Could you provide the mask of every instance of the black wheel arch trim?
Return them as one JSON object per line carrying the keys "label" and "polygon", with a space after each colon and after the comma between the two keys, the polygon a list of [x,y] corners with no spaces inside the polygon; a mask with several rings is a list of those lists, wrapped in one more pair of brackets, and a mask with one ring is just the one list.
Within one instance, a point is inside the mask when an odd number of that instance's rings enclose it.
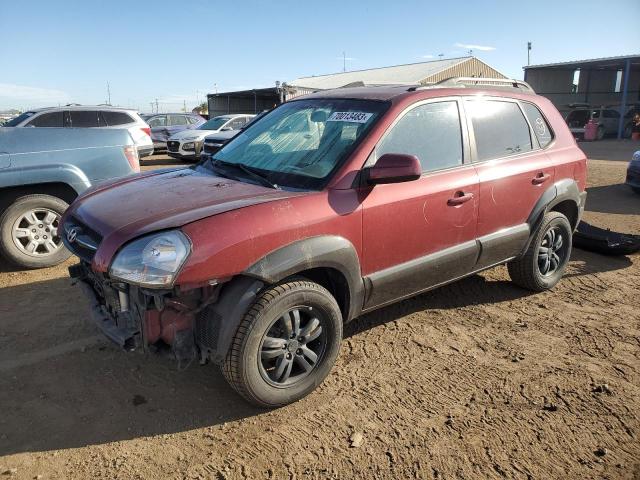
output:
{"label": "black wheel arch trim", "polygon": [[579,223],[585,200],[586,192],[581,192],[577,183],[574,179],[564,179],[554,183],[548,188],[537,201],[528,218],[527,223],[530,227],[530,236],[521,253],[526,252],[540,225],[545,214],[550,211],[557,205],[568,200],[574,202],[578,211],[578,218],[575,226]]}
{"label": "black wheel arch trim", "polygon": [[196,327],[196,341],[201,350],[216,364],[222,364],[231,345],[234,336],[244,316],[265,286],[277,283],[286,278],[313,268],[330,268],[339,271],[346,279],[349,289],[349,303],[346,321],[353,319],[362,311],[364,298],[363,280],[361,276],[359,260],[354,247],[347,239],[337,236],[318,236],[298,241],[273,251],[249,267],[241,274],[220,286],[221,290],[217,301],[199,314]]}
{"label": "black wheel arch trim", "polygon": [[362,311],[364,296],[364,286],[360,266],[360,261],[355,248],[349,240],[343,237],[335,235],[322,235],[299,240],[271,252],[259,260],[244,271],[244,275],[256,278],[268,284],[274,284],[286,278],[310,269],[321,268],[328,268],[338,271],[346,280],[349,290],[349,306],[345,321],[355,318]]}

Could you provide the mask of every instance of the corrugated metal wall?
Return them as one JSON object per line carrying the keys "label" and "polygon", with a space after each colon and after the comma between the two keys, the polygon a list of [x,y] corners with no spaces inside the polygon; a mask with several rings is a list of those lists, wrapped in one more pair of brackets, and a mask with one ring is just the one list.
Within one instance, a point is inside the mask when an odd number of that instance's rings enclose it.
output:
{"label": "corrugated metal wall", "polygon": [[424,85],[436,83],[453,77],[474,77],[497,78],[507,78],[506,76],[474,57],[472,57],[440,72],[423,79],[420,83]]}

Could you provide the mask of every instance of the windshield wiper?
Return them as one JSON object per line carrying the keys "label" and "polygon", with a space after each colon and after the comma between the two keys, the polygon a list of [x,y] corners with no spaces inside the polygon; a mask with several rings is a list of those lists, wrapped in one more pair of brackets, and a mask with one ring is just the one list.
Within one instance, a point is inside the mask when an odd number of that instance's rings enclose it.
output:
{"label": "windshield wiper", "polygon": [[217,159],[211,158],[211,162],[213,166],[232,167],[238,169],[257,181],[264,186],[279,190],[280,188],[278,185],[268,180],[267,176],[263,174],[258,172],[253,168],[241,163],[229,162]]}

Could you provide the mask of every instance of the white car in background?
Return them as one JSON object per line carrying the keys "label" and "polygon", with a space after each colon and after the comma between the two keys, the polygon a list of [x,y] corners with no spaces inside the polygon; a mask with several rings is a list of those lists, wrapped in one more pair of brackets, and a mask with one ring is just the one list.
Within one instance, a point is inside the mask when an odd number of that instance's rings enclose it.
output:
{"label": "white car in background", "polygon": [[153,154],[153,145],[150,127],[141,117],[136,110],[109,106],[94,106],[68,105],[60,107],[51,107],[29,110],[7,122],[3,127],[24,127],[91,128],[115,128],[128,130],[137,148],[139,157],[144,157]]}
{"label": "white car in background", "polygon": [[181,131],[171,136],[167,142],[167,152],[172,158],[194,160],[199,159],[202,148],[204,138],[213,133],[240,130],[255,117],[255,115],[245,114],[233,114],[214,117],[201,125],[195,129]]}

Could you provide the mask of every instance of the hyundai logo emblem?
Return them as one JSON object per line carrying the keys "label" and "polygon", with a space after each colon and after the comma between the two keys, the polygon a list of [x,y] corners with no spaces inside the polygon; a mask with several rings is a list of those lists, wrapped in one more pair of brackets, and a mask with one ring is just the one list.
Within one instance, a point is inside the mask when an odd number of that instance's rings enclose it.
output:
{"label": "hyundai logo emblem", "polygon": [[69,243],[74,243],[77,237],[77,231],[74,227],[67,232],[67,239]]}

